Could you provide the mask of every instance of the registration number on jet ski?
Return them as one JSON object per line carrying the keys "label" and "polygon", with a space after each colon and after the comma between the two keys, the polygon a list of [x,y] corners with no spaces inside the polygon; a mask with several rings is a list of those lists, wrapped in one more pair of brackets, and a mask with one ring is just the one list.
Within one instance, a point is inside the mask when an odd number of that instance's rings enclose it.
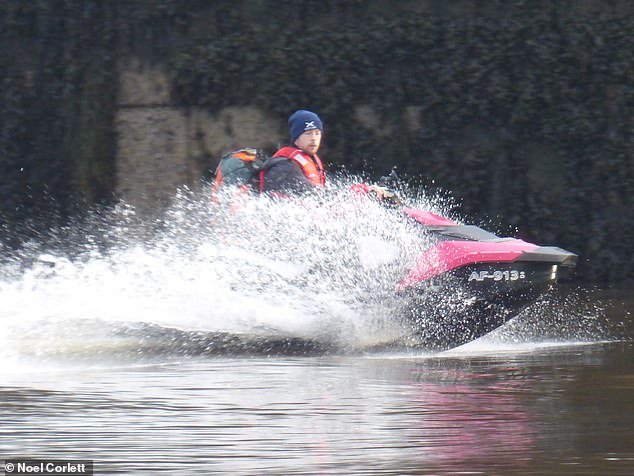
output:
{"label": "registration number on jet ski", "polygon": [[473,271],[468,278],[468,282],[475,281],[481,282],[485,280],[502,281],[514,281],[522,279],[525,279],[526,275],[524,271],[512,270],[504,270],[488,271],[485,270],[481,271]]}

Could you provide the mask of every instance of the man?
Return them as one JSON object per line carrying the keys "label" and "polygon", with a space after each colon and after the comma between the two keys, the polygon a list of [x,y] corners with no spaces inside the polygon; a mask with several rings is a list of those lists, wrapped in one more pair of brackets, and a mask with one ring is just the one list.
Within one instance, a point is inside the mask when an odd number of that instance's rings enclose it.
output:
{"label": "man", "polygon": [[[307,110],[297,110],[289,117],[288,123],[292,145],[284,147],[277,151],[264,172],[264,179],[261,185],[261,192],[271,192],[279,194],[301,194],[320,187],[324,187],[326,179],[323,164],[317,153],[320,147],[324,129],[322,121],[317,114]],[[372,192],[380,199],[388,198],[389,192],[377,185],[357,184],[350,189],[356,194],[367,194]]]}
{"label": "man", "polygon": [[262,188],[263,192],[270,192],[300,194],[325,185],[325,174],[323,165],[317,153],[321,144],[323,129],[323,123],[317,114],[307,110],[298,110],[291,115],[288,120],[291,141],[291,145],[282,148],[275,153],[265,172]]}

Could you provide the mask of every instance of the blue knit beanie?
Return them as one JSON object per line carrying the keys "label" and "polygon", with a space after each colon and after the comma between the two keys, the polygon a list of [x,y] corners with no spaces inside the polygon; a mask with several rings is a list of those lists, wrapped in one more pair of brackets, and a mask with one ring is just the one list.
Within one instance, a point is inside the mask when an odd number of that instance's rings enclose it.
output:
{"label": "blue knit beanie", "polygon": [[307,110],[298,110],[291,115],[288,120],[288,124],[290,129],[291,143],[294,143],[295,141],[303,132],[315,129],[320,129],[323,133],[323,125],[321,120],[317,114]]}

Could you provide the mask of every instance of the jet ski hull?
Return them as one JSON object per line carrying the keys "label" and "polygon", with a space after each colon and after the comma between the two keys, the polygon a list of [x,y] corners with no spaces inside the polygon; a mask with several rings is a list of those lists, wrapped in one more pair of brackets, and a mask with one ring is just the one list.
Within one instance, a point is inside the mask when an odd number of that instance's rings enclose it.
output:
{"label": "jet ski hull", "polygon": [[436,349],[446,349],[462,345],[485,335],[509,321],[527,307],[554,288],[558,281],[569,277],[576,264],[577,255],[557,247],[540,246],[513,238],[501,238],[478,227],[461,225],[444,218],[412,209],[408,215],[419,223],[427,237],[435,243],[423,253],[397,286],[397,291],[408,295],[412,302],[408,318],[412,326],[412,338],[414,344]]}

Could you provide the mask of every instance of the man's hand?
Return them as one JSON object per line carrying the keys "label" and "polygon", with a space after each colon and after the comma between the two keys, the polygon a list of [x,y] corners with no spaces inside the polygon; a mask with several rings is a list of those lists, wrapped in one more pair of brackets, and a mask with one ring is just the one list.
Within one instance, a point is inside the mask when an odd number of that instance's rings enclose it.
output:
{"label": "man's hand", "polygon": [[381,199],[385,198],[386,194],[389,192],[385,188],[375,184],[368,186],[368,192],[374,192],[377,196],[377,197]]}
{"label": "man's hand", "polygon": [[382,201],[386,206],[397,206],[401,205],[401,200],[397,194],[384,187],[375,184],[371,185],[364,183],[356,183],[351,186],[350,189],[356,196],[370,196]]}
{"label": "man's hand", "polygon": [[401,200],[397,194],[384,187],[374,184],[368,187],[368,192],[374,192],[379,199],[392,206],[397,206],[401,204]]}

